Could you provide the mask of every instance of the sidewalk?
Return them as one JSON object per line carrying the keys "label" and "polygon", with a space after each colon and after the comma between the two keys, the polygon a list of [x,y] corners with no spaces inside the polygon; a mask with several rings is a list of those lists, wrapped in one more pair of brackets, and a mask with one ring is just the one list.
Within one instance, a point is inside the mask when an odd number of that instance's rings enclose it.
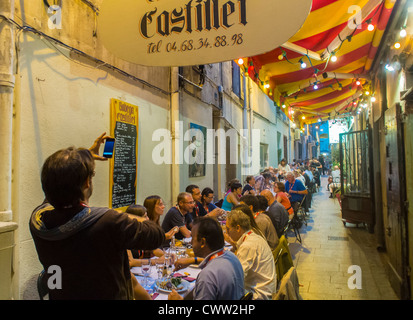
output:
{"label": "sidewalk", "polygon": [[[374,235],[369,233],[366,228],[360,227],[350,224],[345,227],[341,219],[340,205],[336,199],[329,199],[329,193],[326,189],[327,179],[323,176],[319,192],[313,196],[313,202],[307,226],[303,225],[301,229],[302,245],[297,241],[293,233],[288,233],[288,238],[290,249],[298,275],[301,287],[300,293],[304,300],[399,300],[391,287],[384,270],[384,266],[378,251]],[[348,279],[354,275],[354,271],[348,273],[348,268],[353,265],[359,266],[361,270],[361,289],[350,289],[348,285]],[[351,280],[351,284],[355,282]]]}

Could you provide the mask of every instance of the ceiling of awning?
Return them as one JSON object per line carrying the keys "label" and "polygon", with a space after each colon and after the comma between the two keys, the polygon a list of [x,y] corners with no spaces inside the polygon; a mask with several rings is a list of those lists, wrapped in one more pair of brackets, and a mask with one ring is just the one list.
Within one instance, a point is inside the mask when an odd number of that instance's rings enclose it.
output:
{"label": "ceiling of awning", "polygon": [[[369,72],[377,52],[396,0],[313,0],[311,12],[301,29],[284,45],[264,54],[244,59],[244,66],[251,78],[256,81],[274,102],[293,120],[298,120],[302,123],[309,123],[316,122],[320,117],[324,120],[352,112],[357,108],[357,104],[364,93],[370,89]],[[373,31],[368,30],[369,23],[375,27]],[[333,61],[333,56],[337,56],[337,61]],[[307,66],[300,66],[303,61]]]}

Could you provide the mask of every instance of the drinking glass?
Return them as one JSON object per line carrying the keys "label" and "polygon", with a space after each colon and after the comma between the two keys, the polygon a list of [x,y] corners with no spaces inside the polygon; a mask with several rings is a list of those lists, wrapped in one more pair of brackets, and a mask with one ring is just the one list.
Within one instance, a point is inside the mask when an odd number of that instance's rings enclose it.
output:
{"label": "drinking glass", "polygon": [[158,279],[161,279],[162,278],[162,274],[164,269],[165,263],[164,261],[157,260],[155,266],[156,264],[157,275],[158,273]]}
{"label": "drinking glass", "polygon": [[142,263],[142,272],[144,276],[144,287],[148,286],[147,285],[147,277],[148,277],[150,273],[151,265],[150,260],[144,260]]}
{"label": "drinking glass", "polygon": [[167,264],[166,267],[167,267],[166,272],[167,270],[167,278],[170,278],[172,275],[172,273],[174,269],[174,265],[172,264]]}

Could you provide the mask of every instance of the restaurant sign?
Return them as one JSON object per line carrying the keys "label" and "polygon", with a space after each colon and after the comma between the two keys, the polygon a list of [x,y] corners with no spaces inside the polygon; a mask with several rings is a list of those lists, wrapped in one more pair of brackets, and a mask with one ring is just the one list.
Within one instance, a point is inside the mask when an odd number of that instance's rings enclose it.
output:
{"label": "restaurant sign", "polygon": [[106,48],[121,59],[138,64],[152,66],[181,66],[213,63],[261,54],[272,50],[286,42],[301,28],[310,12],[312,0],[173,0],[104,0],[99,10],[98,31],[99,37]]}

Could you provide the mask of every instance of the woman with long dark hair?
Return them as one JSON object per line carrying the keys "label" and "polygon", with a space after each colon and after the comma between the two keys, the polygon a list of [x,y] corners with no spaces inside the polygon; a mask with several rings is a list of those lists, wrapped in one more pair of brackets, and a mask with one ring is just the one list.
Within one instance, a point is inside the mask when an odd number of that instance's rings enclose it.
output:
{"label": "woman with long dark hair", "polygon": [[[153,221],[159,225],[160,225],[160,218],[164,213],[165,205],[161,197],[157,195],[153,195],[148,197],[144,200],[144,207],[146,207],[149,220]],[[177,231],[174,227],[169,232],[165,233],[166,240],[170,240],[172,237]]]}

